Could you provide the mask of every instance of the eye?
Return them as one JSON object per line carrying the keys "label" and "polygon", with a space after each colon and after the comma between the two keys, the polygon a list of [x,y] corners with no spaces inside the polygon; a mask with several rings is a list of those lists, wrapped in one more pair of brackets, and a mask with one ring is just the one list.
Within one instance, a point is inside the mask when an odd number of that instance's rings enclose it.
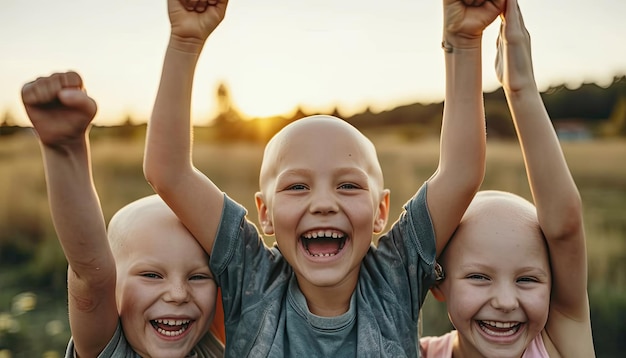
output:
{"label": "eye", "polygon": [[488,277],[482,274],[471,274],[467,276],[467,279],[481,281],[488,281],[489,279]]}
{"label": "eye", "polygon": [[340,185],[339,184],[338,189],[347,190],[354,189],[358,189],[361,187],[353,183],[344,183]]}
{"label": "eye", "polygon": [[535,283],[540,281],[537,278],[533,277],[522,277],[517,279],[517,282],[524,283]]}
{"label": "eye", "polygon": [[143,273],[139,275],[146,278],[157,279],[161,278],[162,277],[158,274],[153,272],[146,272],[148,273]]}
{"label": "eye", "polygon": [[294,185],[290,185],[285,189],[288,190],[299,191],[306,190],[308,189],[306,185],[302,184],[292,184]]}
{"label": "eye", "polygon": [[212,277],[204,274],[197,274],[190,277],[190,280],[194,281],[201,280],[209,280],[213,279]]}

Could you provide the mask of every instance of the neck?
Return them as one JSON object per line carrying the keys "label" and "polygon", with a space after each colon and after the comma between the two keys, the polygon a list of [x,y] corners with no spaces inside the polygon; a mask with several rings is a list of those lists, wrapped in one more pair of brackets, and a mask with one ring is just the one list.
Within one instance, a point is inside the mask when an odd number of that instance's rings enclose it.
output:
{"label": "neck", "polygon": [[345,313],[349,310],[351,298],[356,286],[356,280],[353,282],[345,282],[337,286],[329,287],[322,287],[304,284],[299,283],[306,280],[298,280],[299,287],[306,300],[310,312],[315,315],[323,317],[331,317],[338,316]]}

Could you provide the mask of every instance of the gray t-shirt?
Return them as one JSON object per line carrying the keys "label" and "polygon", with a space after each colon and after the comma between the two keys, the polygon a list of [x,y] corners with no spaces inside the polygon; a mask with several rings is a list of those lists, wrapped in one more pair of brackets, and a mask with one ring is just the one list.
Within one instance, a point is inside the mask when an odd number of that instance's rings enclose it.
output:
{"label": "gray t-shirt", "polygon": [[378,245],[372,244],[361,265],[359,280],[351,301],[349,311],[337,317],[321,317],[313,315],[308,309],[305,298],[299,289],[293,271],[276,246],[266,246],[255,225],[245,219],[246,210],[226,196],[222,216],[222,220],[212,252],[210,265],[222,290],[226,333],[226,357],[419,357],[418,320],[420,308],[434,279],[435,244],[434,231],[426,203],[426,183],[411,200],[405,204],[403,213],[386,234],[380,237]]}
{"label": "gray t-shirt", "polygon": [[[98,358],[141,358],[129,345],[123,333],[122,326],[118,322],[118,325],[114,335],[104,349],[98,356]],[[186,358],[219,358],[223,357],[224,347],[209,332],[194,348],[190,354]],[[65,358],[76,358],[73,340],[71,338],[67,348]]]}

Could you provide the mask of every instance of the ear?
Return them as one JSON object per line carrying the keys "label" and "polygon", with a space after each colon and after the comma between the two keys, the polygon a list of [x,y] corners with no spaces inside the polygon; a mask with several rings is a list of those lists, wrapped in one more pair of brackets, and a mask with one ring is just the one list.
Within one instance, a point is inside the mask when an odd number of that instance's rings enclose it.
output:
{"label": "ear", "polygon": [[273,222],[272,224],[271,216],[268,211],[268,208],[264,200],[263,196],[261,192],[257,192],[255,195],[255,199],[258,215],[258,219],[262,230],[264,234],[269,235],[273,235],[274,233]]}
{"label": "ear", "polygon": [[387,223],[389,214],[390,200],[390,193],[389,189],[384,189],[381,195],[380,201],[379,201],[377,213],[374,221],[373,230],[375,234],[381,233],[384,229]]}
{"label": "ear", "polygon": [[430,289],[430,291],[433,296],[436,300],[440,302],[446,302],[445,295],[441,289],[439,283],[435,283]]}

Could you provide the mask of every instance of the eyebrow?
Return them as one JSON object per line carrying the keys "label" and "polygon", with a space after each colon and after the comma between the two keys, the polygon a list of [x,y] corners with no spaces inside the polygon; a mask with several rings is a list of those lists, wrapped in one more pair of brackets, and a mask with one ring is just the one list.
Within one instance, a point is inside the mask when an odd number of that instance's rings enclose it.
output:
{"label": "eyebrow", "polygon": [[[332,174],[339,176],[349,174],[353,175],[355,174],[366,180],[370,178],[367,172],[360,168],[354,167],[340,167],[332,170]],[[295,168],[280,172],[276,177],[277,180],[279,180],[283,177],[292,175],[305,176],[310,176],[316,171],[311,169],[305,168]]]}
{"label": "eyebrow", "polygon": [[[471,271],[488,272],[499,271],[485,264],[481,263],[469,263],[463,264],[458,266],[461,271]],[[516,272],[527,273],[531,273],[538,276],[550,277],[550,274],[545,270],[539,267],[535,266],[525,266],[516,270]]]}

